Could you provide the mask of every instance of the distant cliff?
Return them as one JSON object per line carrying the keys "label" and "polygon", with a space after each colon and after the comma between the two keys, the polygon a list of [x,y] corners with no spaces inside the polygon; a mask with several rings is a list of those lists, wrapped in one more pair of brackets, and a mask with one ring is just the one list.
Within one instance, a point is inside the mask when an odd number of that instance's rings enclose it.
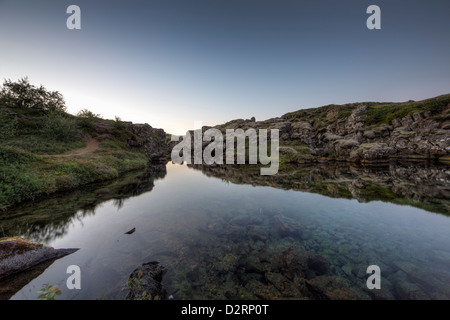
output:
{"label": "distant cliff", "polygon": [[384,103],[370,102],[341,105],[331,105],[288,113],[280,117],[261,121],[239,119],[217,126],[220,130],[241,128],[245,130],[249,128],[260,129],[279,129],[280,137],[280,153],[281,161],[295,163],[313,163],[333,160],[368,164],[373,163],[386,162],[392,159],[431,159],[445,161],[450,161],[450,95],[444,95],[434,98],[421,101],[410,101],[403,103]]}

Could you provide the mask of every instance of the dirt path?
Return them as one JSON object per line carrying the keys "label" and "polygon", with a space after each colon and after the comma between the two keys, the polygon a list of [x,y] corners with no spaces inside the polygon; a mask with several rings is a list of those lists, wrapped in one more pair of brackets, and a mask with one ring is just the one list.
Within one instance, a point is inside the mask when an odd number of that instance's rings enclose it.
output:
{"label": "dirt path", "polygon": [[100,142],[96,139],[91,137],[92,136],[87,136],[86,140],[87,144],[84,148],[72,151],[59,155],[60,156],[65,156],[82,155],[87,153],[91,153],[98,149],[99,143]]}
{"label": "dirt path", "polygon": [[[43,156],[52,157],[67,157],[79,155],[82,155],[95,152],[99,147],[99,140],[95,138],[93,138],[89,135],[86,135],[85,140],[86,138],[86,146],[83,148],[67,152],[62,154],[45,155]],[[105,135],[100,135],[99,138],[103,137]]]}

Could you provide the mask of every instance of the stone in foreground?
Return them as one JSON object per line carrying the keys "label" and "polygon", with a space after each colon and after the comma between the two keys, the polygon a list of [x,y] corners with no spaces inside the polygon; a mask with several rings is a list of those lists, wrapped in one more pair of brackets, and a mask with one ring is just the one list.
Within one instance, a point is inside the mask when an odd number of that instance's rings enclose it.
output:
{"label": "stone in foreground", "polygon": [[14,237],[10,238],[0,238],[0,279],[1,279],[13,274],[24,271],[32,267],[49,260],[60,258],[75,252],[79,249],[57,249],[19,237]]}
{"label": "stone in foreground", "polygon": [[166,300],[167,293],[161,282],[163,277],[168,270],[158,262],[149,262],[142,265],[142,266],[134,270],[131,274],[128,281],[129,292],[126,298],[128,300]]}

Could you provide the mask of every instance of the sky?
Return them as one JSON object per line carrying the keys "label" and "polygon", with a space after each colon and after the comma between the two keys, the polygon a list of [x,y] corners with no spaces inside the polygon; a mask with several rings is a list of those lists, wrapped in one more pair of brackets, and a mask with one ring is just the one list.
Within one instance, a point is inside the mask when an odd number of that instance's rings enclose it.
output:
{"label": "sky", "polygon": [[[236,118],[263,120],[301,109],[325,105],[369,101],[389,101],[396,102],[425,99],[450,92],[450,0],[413,0],[309,0],[148,0],[108,1],[92,0],[28,0],[0,0],[0,80],[8,79],[15,80],[28,76],[32,84],[43,85],[64,95],[70,113],[86,108],[108,119],[118,116],[124,120],[148,124],[174,134],[182,134],[194,127],[195,120],[213,126]],[[81,8],[81,30],[70,30],[66,27],[67,7],[74,4]],[[377,4],[381,10],[381,30],[369,30],[366,25],[368,5]]]}

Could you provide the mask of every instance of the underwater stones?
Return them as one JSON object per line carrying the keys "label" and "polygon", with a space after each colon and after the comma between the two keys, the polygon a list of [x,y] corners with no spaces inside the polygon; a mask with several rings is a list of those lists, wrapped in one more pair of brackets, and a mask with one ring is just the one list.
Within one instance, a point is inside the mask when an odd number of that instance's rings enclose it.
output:
{"label": "underwater stones", "polygon": [[191,270],[186,273],[186,277],[189,281],[193,288],[194,287],[199,287],[203,286],[206,282],[206,276],[207,276],[204,268],[201,268],[197,266]]}
{"label": "underwater stones", "polygon": [[126,298],[128,300],[151,299],[159,299],[163,300],[166,299],[167,292],[161,283],[163,277],[168,270],[158,262],[149,262],[142,264],[142,266],[134,270],[131,274],[128,281],[129,292]]}
{"label": "underwater stones", "polygon": [[306,276],[308,269],[308,252],[299,248],[296,246],[291,246],[290,248],[284,251],[281,257],[281,272],[287,277],[292,280],[295,275],[301,275]]}
{"label": "underwater stones", "polygon": [[253,226],[249,228],[248,235],[249,237],[256,241],[265,241],[268,239],[269,233],[266,227],[256,225],[258,226]]}
{"label": "underwater stones", "polygon": [[416,264],[409,261],[399,260],[393,260],[392,263],[395,267],[405,272],[409,277],[416,278],[427,278],[428,274],[428,272]]}
{"label": "underwater stones", "polygon": [[284,291],[285,287],[285,283],[289,281],[284,277],[284,276],[279,273],[278,273],[269,272],[265,273],[265,280],[272,284],[280,291]]}
{"label": "underwater stones", "polygon": [[302,237],[302,227],[294,220],[290,218],[286,217],[280,213],[281,214],[278,214],[273,217],[274,225],[275,229],[279,235],[285,237],[292,236],[292,237],[301,239]]}
{"label": "underwater stones", "polygon": [[240,242],[245,236],[247,232],[247,228],[243,226],[239,225],[233,225],[229,224],[231,225],[227,225],[222,228],[217,228],[216,232],[218,236],[225,237],[229,240],[233,241],[234,242]]}
{"label": "underwater stones", "polygon": [[383,277],[381,277],[381,289],[374,289],[372,290],[366,289],[366,291],[373,300],[395,300],[395,297],[393,293],[394,292],[394,288],[391,282],[387,279]]}
{"label": "underwater stones", "polygon": [[265,275],[265,279],[269,285],[273,285],[280,293],[282,298],[300,298],[305,296],[301,291],[302,287],[304,287],[304,278],[296,277],[293,281],[288,279],[280,273],[267,272]]}
{"label": "underwater stones", "polygon": [[11,238],[0,238],[0,278],[6,277],[12,274],[23,271],[46,261],[59,258],[76,252],[79,249],[56,249],[19,237],[15,237]]}
{"label": "underwater stones", "polygon": [[247,273],[254,273],[263,275],[267,272],[272,271],[279,271],[279,269],[278,265],[272,263],[267,261],[263,261],[255,254],[251,254],[245,257],[241,257],[239,265],[242,270]]}
{"label": "underwater stones", "polygon": [[315,299],[326,300],[369,300],[370,298],[366,293],[352,285],[349,281],[341,277],[337,276],[331,276],[323,275],[306,280],[306,285]]}
{"label": "underwater stones", "polygon": [[227,254],[216,264],[216,268],[218,272],[225,274],[235,269],[238,261],[238,259],[235,255],[231,254]]}
{"label": "underwater stones", "polygon": [[346,264],[341,268],[344,273],[348,276],[351,277],[353,276],[352,273],[353,268],[352,267],[350,264]]}
{"label": "underwater stones", "polygon": [[245,285],[245,289],[249,292],[250,292],[257,298],[265,300],[270,300],[279,299],[283,297],[279,290],[276,289],[275,286],[268,284],[270,285],[263,284],[262,282],[255,280],[251,280]]}
{"label": "underwater stones", "polygon": [[230,224],[243,226],[247,226],[261,224],[261,218],[253,215],[246,214],[242,214],[234,217],[230,220]]}
{"label": "underwater stones", "polygon": [[330,266],[328,260],[321,256],[317,254],[310,252],[308,254],[308,265],[309,269],[315,273],[317,275],[322,275],[328,273],[330,269]]}
{"label": "underwater stones", "polygon": [[422,288],[416,284],[411,282],[406,273],[401,270],[399,270],[387,278],[393,283],[395,291],[396,297],[399,299],[407,300],[412,299],[416,295],[415,292],[422,291]]}
{"label": "underwater stones", "polygon": [[302,249],[297,246],[293,245],[288,249],[283,252],[281,258],[281,272],[289,278],[292,279],[297,275],[301,275],[304,277],[311,277],[325,274],[329,272],[329,263],[326,259],[319,255]]}
{"label": "underwater stones", "polygon": [[257,257],[258,257],[261,263],[268,263],[270,266],[270,270],[273,271],[279,271],[281,268],[280,260],[281,256],[281,252],[271,249],[265,249],[265,248],[257,252]]}

